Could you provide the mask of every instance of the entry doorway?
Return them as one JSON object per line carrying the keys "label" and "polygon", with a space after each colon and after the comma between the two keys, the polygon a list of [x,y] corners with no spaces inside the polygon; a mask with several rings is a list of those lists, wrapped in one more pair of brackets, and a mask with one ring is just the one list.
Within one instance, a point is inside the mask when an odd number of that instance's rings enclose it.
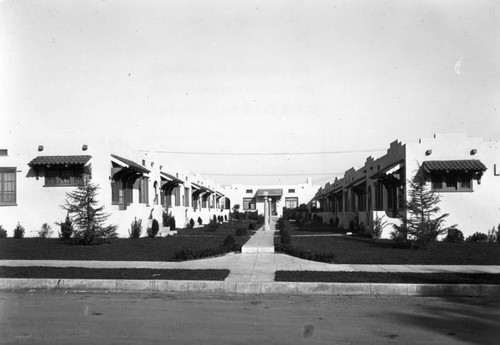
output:
{"label": "entry doorway", "polygon": [[277,214],[277,204],[276,199],[271,199],[271,215],[276,216]]}

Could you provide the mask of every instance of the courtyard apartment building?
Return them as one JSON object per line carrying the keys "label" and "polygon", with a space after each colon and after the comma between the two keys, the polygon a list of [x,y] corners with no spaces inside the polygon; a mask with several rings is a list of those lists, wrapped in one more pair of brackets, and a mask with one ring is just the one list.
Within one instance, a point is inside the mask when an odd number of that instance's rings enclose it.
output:
{"label": "courtyard apartment building", "polygon": [[26,237],[35,237],[43,223],[48,223],[54,231],[53,237],[58,235],[59,227],[54,223],[64,221],[67,212],[60,206],[65,203],[66,193],[73,191],[81,180],[82,173],[89,173],[93,182],[99,186],[98,197],[99,205],[104,205],[104,211],[111,215],[107,223],[117,225],[119,237],[128,237],[131,223],[136,218],[142,220],[144,237],[146,233],[146,228],[154,218],[158,221],[163,234],[169,229],[162,229],[163,212],[175,218],[176,228],[184,228],[192,218],[197,223],[199,217],[205,225],[215,216],[229,216],[229,201],[219,187],[213,181],[205,180],[198,175],[187,173],[170,162],[162,162],[152,153],[138,151],[127,147],[123,143],[115,144],[111,141],[86,140],[82,141],[47,138],[38,141],[25,140],[0,146],[0,225],[8,231],[8,236],[12,236],[14,228],[18,222],[26,229]]}
{"label": "courtyard apartment building", "polygon": [[315,194],[319,187],[312,184],[312,180],[308,178],[306,183],[302,184],[282,185],[243,185],[237,184],[224,187],[224,193],[233,203],[232,207],[237,204],[240,212],[256,212],[260,214],[264,214],[264,197],[268,195],[270,211],[271,216],[280,217],[283,213],[283,208],[295,208],[302,204],[308,204]]}
{"label": "courtyard apartment building", "polygon": [[463,134],[440,134],[430,138],[420,139],[418,143],[403,143],[399,141],[392,142],[386,154],[376,159],[369,157],[359,169],[352,168],[346,171],[343,177],[338,178],[319,189],[309,205],[313,214],[320,215],[325,223],[336,223],[348,229],[350,222],[371,226],[376,216],[388,222],[381,237],[388,238],[393,228],[390,224],[400,224],[400,217],[404,216],[404,204],[408,198],[409,180],[414,178],[417,173],[422,174],[428,187],[441,195],[441,212],[450,214],[446,221],[446,226],[455,225],[466,237],[476,232],[486,232],[500,223],[500,142],[485,141],[476,137],[468,137]]}

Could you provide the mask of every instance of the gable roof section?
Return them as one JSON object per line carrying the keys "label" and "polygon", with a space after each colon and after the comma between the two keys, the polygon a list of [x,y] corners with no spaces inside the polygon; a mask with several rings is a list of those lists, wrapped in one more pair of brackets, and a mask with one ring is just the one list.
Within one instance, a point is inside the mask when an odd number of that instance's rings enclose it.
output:
{"label": "gable roof section", "polygon": [[161,170],[160,174],[162,178],[168,179],[176,183],[180,184],[184,184],[184,181],[170,174],[166,173],[162,171]]}
{"label": "gable roof section", "polygon": [[439,161],[424,161],[422,165],[423,171],[427,173],[436,172],[446,172],[450,171],[459,172],[482,172],[487,170],[486,166],[479,160],[453,160]]}
{"label": "gable roof section", "polygon": [[111,154],[112,157],[123,164],[127,165],[125,166],[133,170],[135,170],[141,173],[150,173],[150,170],[149,170],[142,166],[132,161],[125,158],[123,158],[114,154]]}
{"label": "gable roof section", "polygon": [[70,166],[71,165],[84,165],[91,159],[91,155],[59,155],[57,156],[38,156],[28,163],[29,167],[41,166],[64,165]]}

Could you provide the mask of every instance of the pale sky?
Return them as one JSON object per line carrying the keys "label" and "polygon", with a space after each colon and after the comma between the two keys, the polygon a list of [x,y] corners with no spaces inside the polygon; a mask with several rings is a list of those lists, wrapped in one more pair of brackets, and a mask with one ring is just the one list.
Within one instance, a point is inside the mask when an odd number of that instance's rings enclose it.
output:
{"label": "pale sky", "polygon": [[[287,153],[387,149],[391,141],[413,142],[436,133],[464,133],[490,140],[500,140],[500,8],[495,1],[356,1],[122,1],[63,1],[0,1],[0,139],[40,133],[55,135],[73,130],[97,137],[108,137],[145,149],[168,152],[241,153]],[[262,156],[187,155],[161,153],[164,162],[174,161],[219,183],[301,183],[310,175],[315,183],[322,184],[353,166],[360,167],[368,155],[381,156],[385,151],[333,154]],[[242,175],[283,175],[279,176],[219,176],[211,174]]]}

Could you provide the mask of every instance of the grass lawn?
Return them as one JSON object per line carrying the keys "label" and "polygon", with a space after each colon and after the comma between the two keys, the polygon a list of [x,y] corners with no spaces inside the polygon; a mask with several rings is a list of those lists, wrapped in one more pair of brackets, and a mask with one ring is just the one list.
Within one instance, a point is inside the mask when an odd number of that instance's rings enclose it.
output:
{"label": "grass lawn", "polygon": [[[175,261],[174,253],[183,248],[198,250],[215,248],[223,244],[225,236],[210,237],[206,236],[170,236],[163,238],[117,239],[108,240],[105,244],[85,246],[72,245],[58,239],[50,239],[28,238],[18,239],[8,238],[0,239],[0,260],[82,260],[115,261]],[[237,244],[244,244],[248,238],[234,237]]]}
{"label": "grass lawn", "polygon": [[311,282],[366,283],[391,283],[432,284],[500,284],[500,274],[476,274],[454,273],[385,273],[363,272],[326,272],[304,271],[277,271],[275,277],[275,281],[302,282]]}
{"label": "grass lawn", "polygon": [[[432,246],[432,250],[407,249],[398,249],[393,247],[393,242],[389,240],[380,240],[362,239],[350,237],[291,237],[291,243],[292,247],[306,251],[325,253],[333,252],[335,256],[334,263],[345,264],[411,264],[434,265],[500,265],[500,243],[457,243],[435,242]],[[279,236],[274,243],[279,243]]]}
{"label": "grass lawn", "polygon": [[46,267],[12,267],[0,266],[0,278],[37,278],[60,279],[108,279],[155,280],[214,280],[223,281],[229,274],[229,270],[218,269],[210,270],[163,269],[127,269],[123,268],[117,269],[95,269],[71,267],[72,268]]}

